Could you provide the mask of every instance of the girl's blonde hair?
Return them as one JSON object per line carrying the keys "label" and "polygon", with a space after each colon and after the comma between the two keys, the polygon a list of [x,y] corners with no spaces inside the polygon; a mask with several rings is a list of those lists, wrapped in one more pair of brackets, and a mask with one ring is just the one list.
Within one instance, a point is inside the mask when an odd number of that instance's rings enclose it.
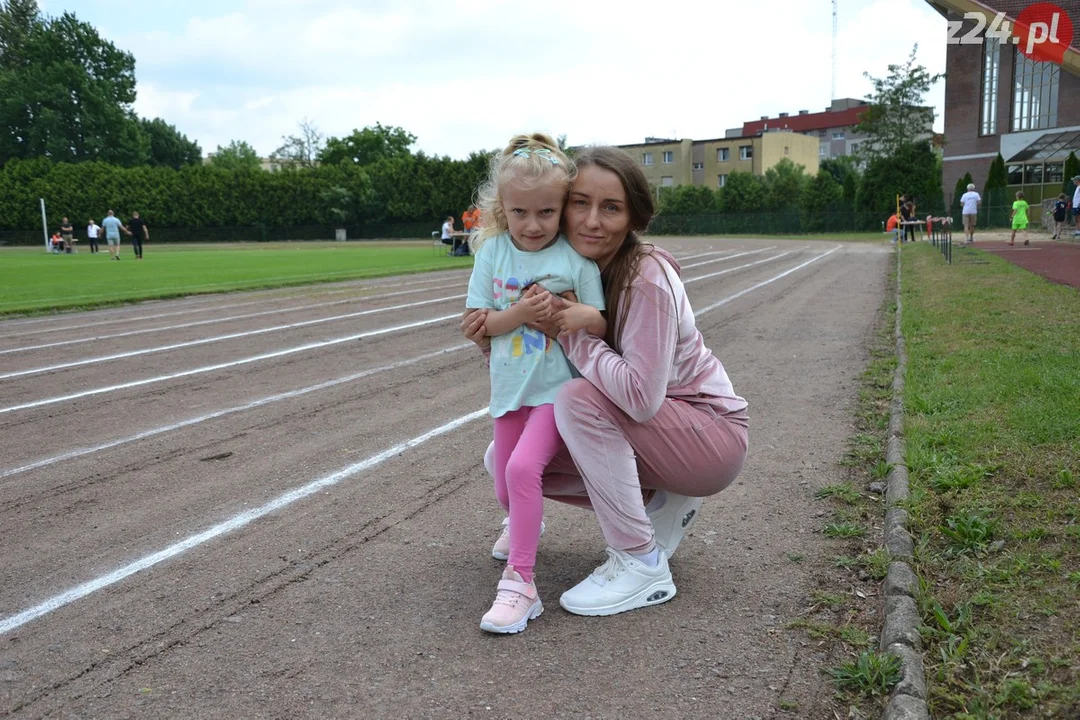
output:
{"label": "girl's blonde hair", "polygon": [[570,183],[576,175],[576,166],[558,147],[553,138],[541,133],[515,135],[504,150],[492,158],[488,176],[478,189],[476,206],[481,209],[481,224],[469,244],[478,247],[487,239],[508,231],[508,222],[499,192],[501,186],[511,178],[519,182],[524,181],[528,187],[534,187],[547,183],[556,183],[568,192]]}

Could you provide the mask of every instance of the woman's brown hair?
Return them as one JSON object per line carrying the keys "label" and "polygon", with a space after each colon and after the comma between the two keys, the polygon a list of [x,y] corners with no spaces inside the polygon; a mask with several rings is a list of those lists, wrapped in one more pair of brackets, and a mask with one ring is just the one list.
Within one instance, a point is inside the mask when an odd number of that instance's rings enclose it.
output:
{"label": "woman's brown hair", "polygon": [[623,330],[630,301],[630,287],[638,272],[642,256],[651,253],[652,246],[641,242],[640,235],[646,232],[655,214],[652,192],[644,174],[633,158],[622,149],[606,146],[593,146],[579,151],[573,158],[579,172],[584,167],[595,166],[613,173],[618,177],[625,191],[630,219],[630,229],[624,241],[601,273],[604,291],[607,322],[606,343],[617,352],[621,352],[619,340]]}

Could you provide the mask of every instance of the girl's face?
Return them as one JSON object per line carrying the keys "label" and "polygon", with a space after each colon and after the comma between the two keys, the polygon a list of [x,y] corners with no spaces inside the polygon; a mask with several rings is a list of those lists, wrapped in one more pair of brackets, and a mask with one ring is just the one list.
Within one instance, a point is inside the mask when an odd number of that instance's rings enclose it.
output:
{"label": "girl's face", "polygon": [[572,185],[565,215],[565,222],[568,238],[573,248],[580,254],[595,261],[602,271],[625,241],[631,229],[631,222],[626,192],[618,175],[611,171],[594,165],[589,165],[580,170]]}
{"label": "girl's face", "polygon": [[556,182],[550,182],[538,184],[523,184],[511,178],[500,188],[499,193],[507,219],[510,235],[516,246],[523,251],[535,252],[548,246],[556,239],[559,233],[561,215],[565,201],[565,188]]}

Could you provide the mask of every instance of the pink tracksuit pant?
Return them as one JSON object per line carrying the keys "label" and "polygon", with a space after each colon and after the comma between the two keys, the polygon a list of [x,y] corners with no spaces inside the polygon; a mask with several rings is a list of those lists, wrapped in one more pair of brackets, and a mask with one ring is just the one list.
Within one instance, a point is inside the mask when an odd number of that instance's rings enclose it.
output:
{"label": "pink tracksuit pant", "polygon": [[[745,411],[723,414],[707,405],[666,398],[657,413],[647,421],[640,423],[630,418],[587,379],[574,379],[561,388],[554,406],[554,416],[563,442],[542,473],[542,496],[593,509],[609,547],[632,553],[646,553],[654,549],[653,528],[645,512],[642,490],[657,489],[688,496],[703,497],[719,493],[735,479],[743,467],[748,448],[748,421]],[[494,468],[494,451],[497,443],[493,443],[484,459],[490,473]]]}

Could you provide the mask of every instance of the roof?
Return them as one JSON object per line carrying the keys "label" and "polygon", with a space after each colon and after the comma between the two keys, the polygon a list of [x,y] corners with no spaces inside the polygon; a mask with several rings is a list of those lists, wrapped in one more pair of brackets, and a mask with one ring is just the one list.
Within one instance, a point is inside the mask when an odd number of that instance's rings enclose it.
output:
{"label": "roof", "polygon": [[1018,162],[1034,160],[1057,159],[1063,159],[1071,152],[1080,152],[1080,131],[1070,130],[1070,131],[1046,133],[1008,160],[1008,162]]}
{"label": "roof", "polygon": [[799,133],[817,130],[823,130],[840,127],[849,127],[857,125],[861,114],[867,110],[867,105],[838,111],[829,111],[784,117],[771,118],[744,123],[742,130],[743,136],[752,136],[760,134],[765,131],[766,127],[770,129],[788,129]]}

